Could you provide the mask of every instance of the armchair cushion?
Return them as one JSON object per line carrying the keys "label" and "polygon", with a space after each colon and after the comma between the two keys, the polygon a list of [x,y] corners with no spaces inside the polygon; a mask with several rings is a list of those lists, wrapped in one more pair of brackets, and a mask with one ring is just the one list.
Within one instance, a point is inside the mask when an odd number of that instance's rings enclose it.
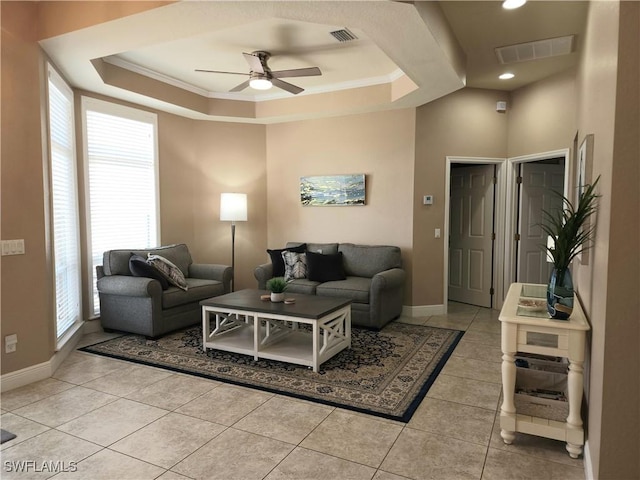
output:
{"label": "armchair cushion", "polygon": [[152,265],[148,264],[145,258],[132,252],[129,262],[129,268],[132,275],[138,277],[144,277],[154,279],[160,282],[163,290],[165,290],[169,287],[169,283],[165,277]]}
{"label": "armchair cushion", "polygon": [[198,302],[204,298],[214,297],[225,293],[223,283],[218,281],[212,280],[193,278],[186,278],[188,289],[184,291],[176,287],[171,287],[162,294],[162,307],[165,309],[172,308],[181,305]]}

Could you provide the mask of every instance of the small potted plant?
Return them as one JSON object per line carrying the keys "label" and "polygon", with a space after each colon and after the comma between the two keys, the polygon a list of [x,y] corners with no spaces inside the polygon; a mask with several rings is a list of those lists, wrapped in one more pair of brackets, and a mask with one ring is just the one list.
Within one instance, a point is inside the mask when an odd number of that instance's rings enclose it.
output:
{"label": "small potted plant", "polygon": [[282,302],[284,299],[284,292],[287,287],[287,283],[283,277],[274,277],[267,281],[266,287],[271,293],[271,302]]}
{"label": "small potted plant", "polygon": [[592,185],[584,185],[584,190],[580,193],[577,208],[566,197],[562,196],[563,208],[553,212],[543,211],[543,215],[546,221],[540,226],[549,237],[549,244],[544,246],[553,262],[553,269],[547,290],[547,310],[551,318],[567,321],[573,310],[574,295],[573,284],[569,267],[573,259],[579,254],[589,248],[594,232],[594,224],[586,225],[587,220],[596,210],[596,200],[599,196],[595,191],[599,176]]}

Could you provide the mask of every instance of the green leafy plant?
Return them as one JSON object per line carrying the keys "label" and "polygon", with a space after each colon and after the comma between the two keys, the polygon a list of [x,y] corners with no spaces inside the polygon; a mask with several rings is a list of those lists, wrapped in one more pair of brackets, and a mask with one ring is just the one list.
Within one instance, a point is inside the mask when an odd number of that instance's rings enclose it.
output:
{"label": "green leafy plant", "polygon": [[595,224],[584,226],[587,221],[597,208],[596,201],[599,196],[594,192],[600,177],[598,177],[593,184],[584,186],[584,190],[579,196],[577,208],[564,195],[557,193],[562,199],[562,208],[551,212],[543,210],[543,218],[547,221],[540,224],[543,231],[553,239],[553,246],[544,245],[544,247],[553,260],[554,267],[561,272],[565,271],[576,256],[589,248],[594,232]]}
{"label": "green leafy plant", "polygon": [[285,291],[287,287],[287,283],[283,277],[274,277],[266,282],[266,288],[270,291],[274,293],[281,293]]}

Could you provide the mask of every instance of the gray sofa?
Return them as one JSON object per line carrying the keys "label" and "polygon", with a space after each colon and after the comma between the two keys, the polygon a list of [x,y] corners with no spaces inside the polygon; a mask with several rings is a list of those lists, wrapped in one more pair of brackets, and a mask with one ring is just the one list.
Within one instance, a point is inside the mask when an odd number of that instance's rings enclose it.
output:
{"label": "gray sofa", "polygon": [[[230,266],[211,264],[194,264],[187,246],[183,244],[166,246],[142,250],[111,250],[103,253],[103,265],[97,267],[97,288],[99,293],[101,324],[104,329],[130,332],[153,338],[163,335],[171,331],[197,323],[201,320],[201,309],[198,303],[202,300],[230,292],[232,270]],[[145,257],[148,253],[159,255],[166,258],[178,267],[185,277],[187,285],[187,291],[171,285],[164,291],[159,280],[132,275],[129,264],[132,253]]]}
{"label": "gray sofa", "polygon": [[[404,289],[406,275],[402,267],[400,248],[393,246],[373,245],[360,245],[349,243],[307,243],[307,251],[329,254],[342,252],[343,266],[346,279],[321,283],[307,279],[295,279],[290,281],[286,292],[349,298],[352,300],[352,321],[353,325],[379,329],[402,313]],[[259,289],[266,289],[266,282],[274,275],[272,262],[257,266],[254,273]],[[300,246],[301,242],[288,242],[286,248]]]}

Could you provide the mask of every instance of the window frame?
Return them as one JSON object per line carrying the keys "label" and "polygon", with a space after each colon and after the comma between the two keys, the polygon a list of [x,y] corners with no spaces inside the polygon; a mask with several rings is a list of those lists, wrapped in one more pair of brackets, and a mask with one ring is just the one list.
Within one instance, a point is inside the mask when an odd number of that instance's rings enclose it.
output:
{"label": "window frame", "polygon": [[91,204],[90,167],[89,162],[87,124],[87,111],[96,111],[104,114],[121,117],[132,120],[148,123],[153,126],[153,138],[154,188],[155,196],[154,203],[156,223],[154,231],[155,237],[155,246],[160,245],[161,220],[160,203],[159,162],[158,137],[158,115],[155,113],[83,95],[81,101],[83,164],[84,183],[85,219],[85,232],[87,240],[86,258],[87,262],[87,289],[89,313],[89,319],[99,318],[99,304],[95,305],[93,279],[94,271],[93,260]]}
{"label": "window frame", "polygon": [[[50,231],[49,236],[51,248],[51,273],[53,285],[52,294],[53,302],[52,302],[56,351],[60,350],[67,341],[84,322],[83,318],[82,279],[82,261],[80,228],[79,181],[76,146],[75,96],[73,91],[64,79],[57,71],[51,63],[47,62],[46,67],[47,71],[46,94],[47,169],[49,225]],[[53,171],[54,151],[52,139],[51,116],[51,99],[50,84],[54,85],[70,102],[71,112],[70,139],[70,146],[69,150],[72,174],[73,190],[70,194],[75,205],[75,215],[74,219],[76,236],[75,241],[77,272],[76,284],[78,289],[76,293],[78,301],[76,318],[62,333],[58,334],[58,285],[56,263],[56,257],[57,251],[55,229],[54,176]]]}

